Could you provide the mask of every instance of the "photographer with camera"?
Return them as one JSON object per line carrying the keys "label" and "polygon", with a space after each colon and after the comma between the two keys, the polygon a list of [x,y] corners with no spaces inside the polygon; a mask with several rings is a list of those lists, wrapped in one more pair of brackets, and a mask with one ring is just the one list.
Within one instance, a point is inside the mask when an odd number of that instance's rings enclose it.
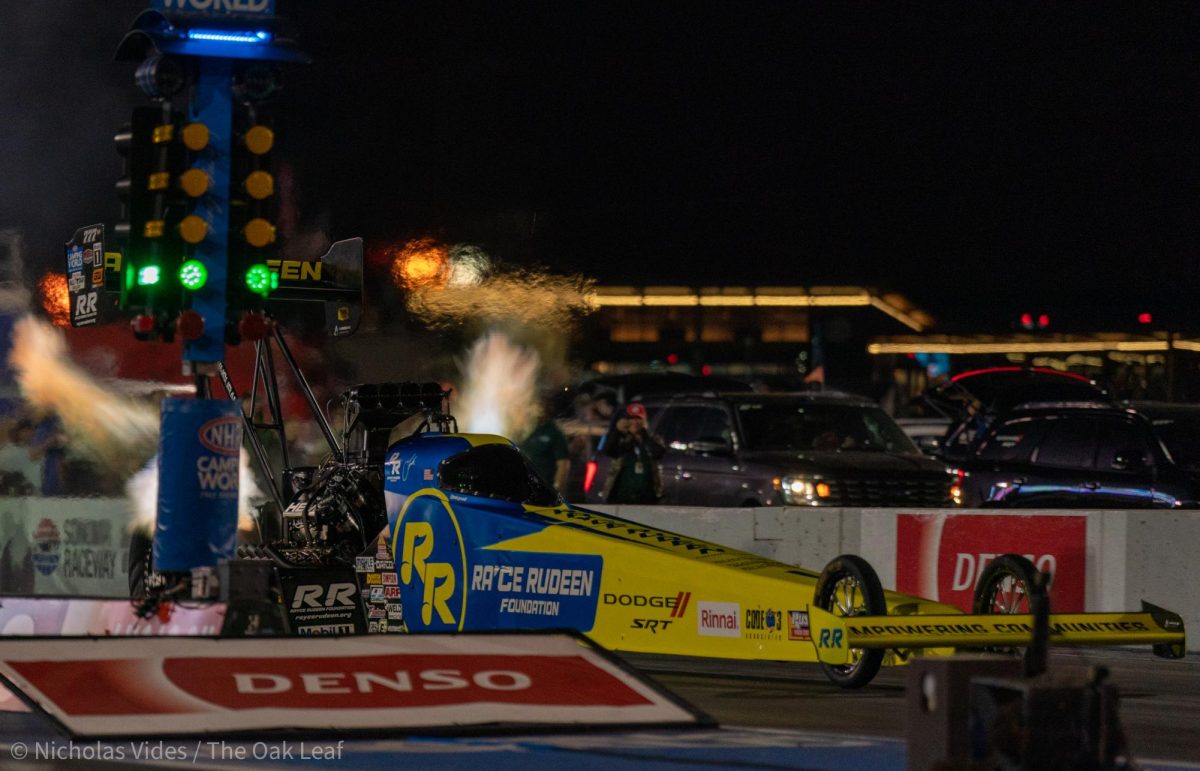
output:
{"label": "photographer with camera", "polygon": [[658,461],[665,453],[665,445],[662,439],[648,429],[646,408],[641,404],[635,403],[627,406],[623,417],[618,418],[605,443],[605,453],[613,459],[608,474],[604,498],[609,503],[656,504],[662,496],[662,479]]}

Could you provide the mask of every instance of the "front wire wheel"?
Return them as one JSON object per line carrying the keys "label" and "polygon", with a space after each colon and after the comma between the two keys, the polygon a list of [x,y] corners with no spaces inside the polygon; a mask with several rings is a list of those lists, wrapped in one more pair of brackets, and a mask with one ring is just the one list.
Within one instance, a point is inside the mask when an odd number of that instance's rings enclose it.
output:
{"label": "front wire wheel", "polygon": [[[1032,613],[1031,596],[1034,592],[1038,573],[1036,566],[1026,556],[1007,554],[998,557],[989,563],[980,576],[973,598],[973,614],[1025,615]],[[993,653],[1019,655],[1024,654],[1024,648],[1017,647],[1005,648],[990,648],[984,650]]]}
{"label": "front wire wheel", "polygon": [[[855,555],[840,555],[827,565],[819,578],[814,594],[814,604],[836,616],[846,617],[872,615],[886,615],[887,611],[883,589],[877,574],[867,561]],[[850,660],[847,665],[831,665],[821,662],[822,670],[832,682],[843,688],[859,688],[870,682],[878,672],[886,651],[882,649],[852,649],[849,650]]]}

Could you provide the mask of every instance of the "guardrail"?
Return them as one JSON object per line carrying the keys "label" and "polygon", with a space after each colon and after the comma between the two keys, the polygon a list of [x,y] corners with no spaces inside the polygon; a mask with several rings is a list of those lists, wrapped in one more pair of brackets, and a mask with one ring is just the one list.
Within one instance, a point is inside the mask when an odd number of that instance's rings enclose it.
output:
{"label": "guardrail", "polygon": [[597,510],[811,569],[818,569],[835,555],[855,552],[871,562],[886,587],[968,608],[979,573],[996,554],[1021,553],[1054,575],[1052,606],[1056,612],[1115,612],[1138,609],[1143,599],[1178,612],[1190,629],[1200,629],[1200,587],[1195,576],[1195,555],[1200,548],[1200,511],[1119,510],[1115,511],[1049,510],[876,509],[780,507],[735,509],[694,508],[662,506],[593,506]]}

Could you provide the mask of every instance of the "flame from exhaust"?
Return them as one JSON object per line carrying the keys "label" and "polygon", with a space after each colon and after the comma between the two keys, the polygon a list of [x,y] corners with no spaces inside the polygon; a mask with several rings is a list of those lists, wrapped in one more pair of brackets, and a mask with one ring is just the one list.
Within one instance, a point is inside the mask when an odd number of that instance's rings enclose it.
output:
{"label": "flame from exhaust", "polygon": [[449,262],[449,254],[446,247],[430,237],[422,237],[408,242],[396,252],[392,258],[390,270],[394,282],[400,286],[412,290],[433,287],[440,287],[446,285]]}
{"label": "flame from exhaust", "polygon": [[465,359],[458,363],[463,379],[460,397],[455,408],[461,430],[473,433],[489,433],[509,437],[526,435],[538,418],[537,380],[541,362],[537,352],[514,343],[502,332],[490,332],[479,339],[471,346]]}
{"label": "flame from exhaust", "polygon": [[515,269],[483,278],[478,283],[453,285],[415,291],[408,296],[408,309],[433,328],[455,327],[468,319],[476,318],[495,323],[511,323],[531,327],[549,327],[565,331],[576,318],[589,310],[588,297],[592,281],[578,276],[561,276],[521,269]]}
{"label": "flame from exhaust", "polygon": [[[115,395],[71,362],[62,332],[26,314],[15,325],[9,360],[24,398],[35,410],[57,413],[72,441],[84,445],[92,458],[115,473],[131,474],[125,486],[132,513],[130,528],[153,528],[157,506],[157,463],[142,464],[156,451],[159,434],[159,417],[157,409],[144,401],[135,401]],[[239,483],[239,527],[244,530],[251,526],[248,512],[252,510],[251,502],[265,497],[249,471],[248,454],[242,449]]]}
{"label": "flame from exhaust", "polygon": [[111,469],[130,472],[131,453],[136,464],[154,452],[158,435],[158,418],[154,408],[145,403],[121,398],[108,391],[72,362],[61,332],[27,314],[15,323],[9,362],[15,372],[18,385],[25,399],[35,410],[57,413],[71,439],[85,445],[92,455]]}
{"label": "flame from exhaust", "polygon": [[38,288],[42,298],[42,305],[54,326],[67,328],[70,324],[70,304],[67,280],[65,274],[60,273],[48,272],[38,281]]}

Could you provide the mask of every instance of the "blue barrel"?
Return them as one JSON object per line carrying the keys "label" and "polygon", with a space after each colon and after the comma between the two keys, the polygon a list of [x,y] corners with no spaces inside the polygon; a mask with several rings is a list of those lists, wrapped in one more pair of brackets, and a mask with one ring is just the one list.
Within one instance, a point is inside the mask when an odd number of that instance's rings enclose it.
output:
{"label": "blue barrel", "polygon": [[242,421],[238,404],[229,400],[168,398],[162,402],[158,476],[159,481],[157,521],[153,547],[153,567],[160,572],[185,572],[197,567],[215,567],[220,559],[231,559],[235,556],[237,535],[239,458],[242,436]]}

